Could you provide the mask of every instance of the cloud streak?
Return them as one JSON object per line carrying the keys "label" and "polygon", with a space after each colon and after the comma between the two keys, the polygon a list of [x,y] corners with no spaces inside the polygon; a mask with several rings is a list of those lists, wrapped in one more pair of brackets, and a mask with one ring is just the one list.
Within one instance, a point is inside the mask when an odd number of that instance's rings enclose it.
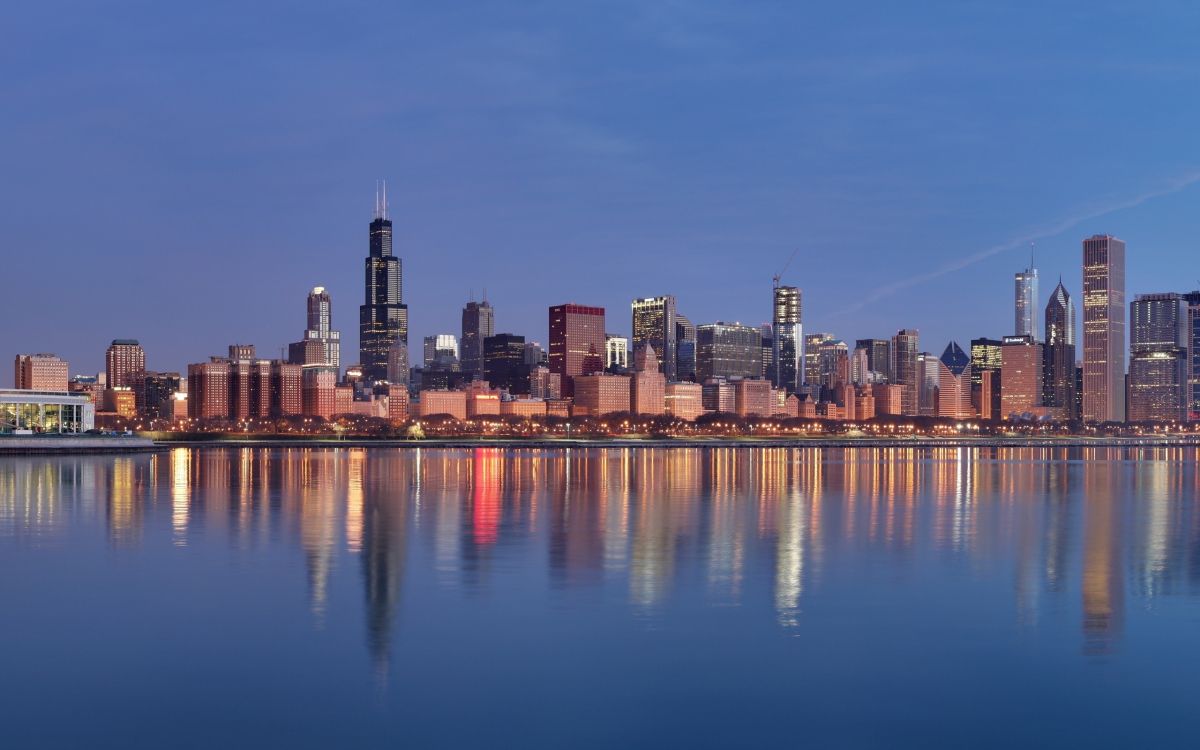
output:
{"label": "cloud streak", "polygon": [[902,279],[877,288],[852,305],[830,314],[836,316],[853,313],[898,292],[967,268],[999,254],[1028,246],[1031,242],[1056,236],[1084,222],[1099,218],[1118,211],[1135,207],[1157,198],[1177,193],[1200,182],[1200,170],[1194,170],[1170,180],[1161,187],[1132,197],[1101,205],[1087,211],[1058,220],[1054,223],[948,263],[931,271]]}

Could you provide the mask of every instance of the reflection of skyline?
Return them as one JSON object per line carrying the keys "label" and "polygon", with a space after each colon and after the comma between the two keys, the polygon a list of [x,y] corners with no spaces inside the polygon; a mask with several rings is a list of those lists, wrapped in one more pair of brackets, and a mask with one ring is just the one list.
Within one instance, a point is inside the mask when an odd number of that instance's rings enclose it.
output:
{"label": "reflection of skyline", "polygon": [[306,603],[318,626],[328,615],[334,588],[348,584],[338,570],[357,571],[370,657],[382,673],[389,668],[411,555],[436,573],[436,585],[481,593],[498,586],[515,566],[544,565],[549,585],[560,589],[618,585],[632,608],[652,613],[672,606],[674,592],[700,582],[710,605],[761,607],[765,594],[773,617],[784,626],[801,625],[809,597],[871,571],[889,581],[912,582],[958,568],[974,579],[999,575],[1011,580],[1013,620],[1035,626],[1049,596],[1060,606],[1077,601],[1082,650],[1099,655],[1120,647],[1127,599],[1194,593],[1200,588],[1200,516],[1195,509],[1197,448],[1118,449],[915,449],[728,448],[551,450],[203,449],[176,448],[162,454],[130,457],[25,458],[0,461],[0,541],[49,539],[80,520],[103,524],[113,550],[149,544],[161,537],[181,555],[207,539],[249,552],[280,541],[294,546],[303,565]]}

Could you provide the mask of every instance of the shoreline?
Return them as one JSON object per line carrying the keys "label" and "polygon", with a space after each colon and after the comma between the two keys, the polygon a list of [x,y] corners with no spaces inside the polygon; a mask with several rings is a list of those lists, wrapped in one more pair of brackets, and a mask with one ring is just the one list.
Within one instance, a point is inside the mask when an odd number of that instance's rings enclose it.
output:
{"label": "shoreline", "polygon": [[211,435],[161,436],[143,434],[135,436],[90,436],[60,437],[21,436],[0,438],[0,456],[38,455],[113,454],[160,452],[176,448],[290,448],[321,449],[352,448],[469,450],[479,448],[493,448],[509,450],[632,449],[761,448],[846,448],[850,449],[915,448],[1099,448],[1200,447],[1200,435],[1150,436],[944,437],[919,436],[908,438],[848,437],[730,437],[521,438],[428,438],[419,440],[359,437],[300,437]]}

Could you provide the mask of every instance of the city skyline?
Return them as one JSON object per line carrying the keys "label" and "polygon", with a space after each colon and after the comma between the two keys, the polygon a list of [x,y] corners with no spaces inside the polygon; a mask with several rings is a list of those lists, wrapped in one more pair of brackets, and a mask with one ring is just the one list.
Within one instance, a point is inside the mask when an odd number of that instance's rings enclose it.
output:
{"label": "city skyline", "polygon": [[[378,9],[378,24],[348,26],[329,11],[268,17],[264,8],[245,12],[246,36],[228,41],[185,9],[153,8],[138,15],[145,37],[97,8],[51,18],[43,8],[20,8],[14,22],[32,31],[8,49],[16,73],[6,92],[17,116],[0,126],[11,155],[2,228],[8,266],[17,278],[37,278],[50,254],[88,269],[54,306],[43,305],[38,287],[18,285],[6,296],[5,313],[39,310],[25,326],[0,332],[0,349],[10,352],[53,351],[84,372],[99,371],[103,342],[122,335],[140,339],[156,369],[180,370],[195,356],[243,339],[270,353],[296,339],[292,299],[318,284],[330,289],[347,364],[356,349],[364,186],[389,175],[397,253],[405,258],[413,341],[449,330],[470,289],[488,288],[503,329],[538,337],[545,305],[568,299],[621,311],[630,299],[671,292],[691,321],[769,322],[760,294],[791,251],[801,249],[784,281],[805,289],[808,329],[882,338],[903,324],[936,343],[1010,333],[993,324],[1012,315],[1002,280],[1021,268],[1034,238],[1043,279],[1065,278],[1073,295],[1078,238],[1095,232],[1122,236],[1143,258],[1129,267],[1128,289],[1151,292],[1194,287],[1192,271],[1174,272],[1193,255],[1199,151],[1188,129],[1196,104],[1180,95],[1197,68],[1197,54],[1180,19],[1115,7],[1039,14],[1036,26],[1018,9],[962,8],[938,20],[881,5],[865,19],[831,9],[734,14],[650,5],[613,16],[594,9],[491,9],[468,21],[438,10]],[[236,73],[201,64],[218,41],[243,57]],[[526,295],[529,269],[557,281],[553,295]],[[628,49],[619,66],[585,54],[598,45]],[[154,77],[126,86],[128,67],[161,71],[179,86]],[[1156,30],[1153,49],[1127,33],[1133,19]],[[1079,50],[1080,33],[1108,51],[1102,64]],[[1100,91],[1110,111],[1103,129],[1088,114]],[[795,45],[792,31],[816,25],[822,38]],[[988,56],[1000,51],[1021,65],[988,66]],[[145,41],[171,36],[182,56]],[[1155,112],[1153,138],[1146,138],[1143,112]],[[121,301],[93,313],[98,294]]]}

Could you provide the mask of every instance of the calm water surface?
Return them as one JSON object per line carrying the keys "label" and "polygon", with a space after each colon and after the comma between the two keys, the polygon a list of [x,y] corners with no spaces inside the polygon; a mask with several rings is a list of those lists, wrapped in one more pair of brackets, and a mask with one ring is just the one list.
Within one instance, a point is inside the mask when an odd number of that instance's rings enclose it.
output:
{"label": "calm water surface", "polygon": [[150,457],[0,458],[0,742],[6,747],[967,747],[1138,747],[1194,744],[1200,679],[1200,486],[1197,449],[923,449],[291,450],[182,448]]}

